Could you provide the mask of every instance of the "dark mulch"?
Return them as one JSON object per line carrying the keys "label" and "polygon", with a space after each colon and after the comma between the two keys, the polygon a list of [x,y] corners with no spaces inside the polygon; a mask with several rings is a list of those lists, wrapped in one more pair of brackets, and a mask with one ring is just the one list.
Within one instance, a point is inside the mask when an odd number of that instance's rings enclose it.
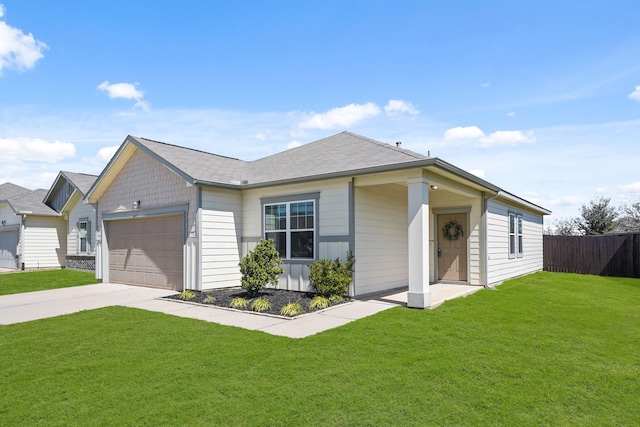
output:
{"label": "dark mulch", "polygon": [[[268,300],[271,304],[271,309],[261,312],[279,316],[281,308],[287,304],[293,302],[299,302],[303,308],[304,313],[314,312],[319,310],[312,310],[309,305],[316,294],[312,293],[274,289],[263,289],[257,297],[251,298],[243,288],[224,288],[202,291],[193,291],[197,294],[195,298],[188,300],[190,303],[194,303],[228,308],[233,298],[239,297],[247,299],[249,302],[248,307],[242,311],[251,311],[251,303],[258,298],[263,298]],[[180,300],[180,293],[164,297],[168,299]],[[332,306],[348,302],[349,298],[346,296],[342,302],[333,303]],[[213,296],[216,300],[207,303],[205,300],[209,296]]]}

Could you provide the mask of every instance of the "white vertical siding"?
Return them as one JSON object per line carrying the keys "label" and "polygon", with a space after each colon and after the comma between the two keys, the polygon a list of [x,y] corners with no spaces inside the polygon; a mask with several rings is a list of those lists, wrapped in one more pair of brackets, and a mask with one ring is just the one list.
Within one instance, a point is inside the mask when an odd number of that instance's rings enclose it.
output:
{"label": "white vertical siding", "polygon": [[[543,220],[542,215],[529,212],[500,201],[490,200],[488,204],[487,220],[488,260],[488,284],[498,283],[507,279],[542,270],[543,266]],[[508,216],[509,210],[523,215],[523,256],[519,258],[509,258],[509,232]]]}
{"label": "white vertical siding", "polygon": [[78,199],[77,203],[73,205],[68,213],[68,224],[67,247],[67,255],[85,255],[79,253],[79,236],[78,223],[81,218],[87,218],[90,223],[91,230],[89,230],[90,234],[88,241],[89,254],[95,254],[95,241],[96,223],[95,208],[93,205],[83,204],[81,199]]}
{"label": "white vertical siding", "polygon": [[349,180],[341,179],[337,180],[320,181],[308,184],[297,184],[257,189],[243,190],[243,238],[260,238],[262,231],[262,211],[261,198],[274,197],[316,192],[320,192],[320,198],[318,204],[319,213],[318,224],[318,230],[319,236],[334,236],[349,235],[349,215],[348,211],[349,201]]}
{"label": "white vertical siding", "polygon": [[24,262],[26,269],[49,268],[59,268],[64,265],[66,242],[66,222],[60,217],[36,217],[30,216],[26,218],[22,246],[22,262]]}
{"label": "white vertical siding", "polygon": [[241,277],[238,264],[241,260],[242,210],[242,199],[240,191],[217,189],[202,189],[202,207],[200,219],[201,277],[202,289],[206,289],[235,286],[239,286]]}
{"label": "white vertical siding", "polygon": [[360,187],[355,187],[355,250],[354,254],[356,258],[355,271],[355,293],[358,295],[406,286],[408,282],[408,236],[407,191],[406,187],[391,184],[374,186]]}
{"label": "white vertical siding", "polygon": [[[243,190],[242,203],[242,257],[255,247],[262,235],[262,198],[286,196],[319,192],[317,228],[318,253],[315,258],[346,258],[346,253],[349,247],[349,189],[350,179],[336,179],[303,184],[296,184],[257,189]],[[311,290],[308,278],[309,271],[307,262],[287,261],[283,267],[284,271],[280,278],[278,288],[283,289],[306,291]],[[322,237],[337,237],[344,237],[344,240],[332,241],[322,241]]]}

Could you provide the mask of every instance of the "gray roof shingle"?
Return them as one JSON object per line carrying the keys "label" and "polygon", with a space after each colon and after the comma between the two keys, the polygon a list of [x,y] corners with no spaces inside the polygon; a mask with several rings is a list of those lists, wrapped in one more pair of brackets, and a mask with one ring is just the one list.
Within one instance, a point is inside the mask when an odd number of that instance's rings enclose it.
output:
{"label": "gray roof shingle", "polygon": [[25,194],[32,191],[32,190],[25,188],[9,182],[0,185],[0,201],[5,200],[23,194]]}
{"label": "gray roof shingle", "polygon": [[384,166],[397,165],[428,159],[426,156],[348,132],[343,132],[338,134],[251,162],[217,155],[201,151],[136,137],[129,136],[146,149],[150,155],[159,157],[165,164],[173,166],[182,172],[184,178],[189,178],[196,182],[228,184],[261,184],[286,180],[299,179],[321,176]]}
{"label": "gray roof shingle", "polygon": [[73,185],[74,185],[83,196],[86,194],[98,177],[94,175],[64,171],[62,171],[63,176]]}
{"label": "gray roof shingle", "polygon": [[162,159],[167,163],[174,166],[185,175],[191,178],[195,181],[201,181],[215,183],[225,183],[240,182],[247,163],[238,159],[217,155],[197,150],[173,145],[138,137],[129,136],[150,151],[151,155],[156,155]]}
{"label": "gray roof shingle", "polygon": [[60,216],[57,212],[48,206],[44,204],[43,200],[49,190],[43,189],[38,189],[27,193],[13,197],[7,200],[9,204],[16,213],[17,214],[27,214],[47,216]]}
{"label": "gray roof shingle", "polygon": [[349,132],[344,132],[251,162],[243,178],[249,184],[257,184],[295,179],[301,179],[332,174],[345,173],[360,170],[400,164],[429,159],[428,157],[412,151],[403,149]]}

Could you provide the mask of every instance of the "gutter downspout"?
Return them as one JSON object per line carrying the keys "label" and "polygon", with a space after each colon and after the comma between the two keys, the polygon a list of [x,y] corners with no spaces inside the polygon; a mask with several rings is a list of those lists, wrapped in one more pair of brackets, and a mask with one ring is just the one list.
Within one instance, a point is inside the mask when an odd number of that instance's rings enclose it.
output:
{"label": "gutter downspout", "polygon": [[482,281],[484,288],[489,289],[495,290],[496,289],[488,284],[488,266],[489,262],[488,247],[488,233],[487,228],[488,220],[487,216],[488,208],[488,202],[498,196],[500,192],[498,191],[491,196],[487,196],[485,192],[482,193],[482,227],[481,231],[482,247],[484,261],[482,264]]}

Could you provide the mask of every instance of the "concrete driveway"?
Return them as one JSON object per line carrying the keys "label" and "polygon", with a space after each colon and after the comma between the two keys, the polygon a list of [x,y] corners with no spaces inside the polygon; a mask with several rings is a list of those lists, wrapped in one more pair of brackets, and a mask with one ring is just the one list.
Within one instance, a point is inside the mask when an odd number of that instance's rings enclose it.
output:
{"label": "concrete driveway", "polygon": [[6,325],[74,313],[79,311],[95,309],[110,306],[135,304],[175,293],[175,291],[138,287],[116,284],[97,284],[73,287],[0,296],[0,325]]}
{"label": "concrete driveway", "polygon": [[[406,291],[365,296],[353,301],[318,312],[309,313],[294,319],[283,318],[278,316],[268,316],[214,307],[207,307],[186,303],[157,299],[175,293],[175,291],[108,283],[0,296],[0,325],[5,325],[24,322],[116,305],[159,312],[175,316],[197,319],[220,324],[244,328],[292,338],[301,338],[341,326],[358,319],[372,315],[393,307],[406,305]],[[435,284],[431,286],[432,296],[432,309],[448,300],[468,295],[483,288],[475,286]]]}

